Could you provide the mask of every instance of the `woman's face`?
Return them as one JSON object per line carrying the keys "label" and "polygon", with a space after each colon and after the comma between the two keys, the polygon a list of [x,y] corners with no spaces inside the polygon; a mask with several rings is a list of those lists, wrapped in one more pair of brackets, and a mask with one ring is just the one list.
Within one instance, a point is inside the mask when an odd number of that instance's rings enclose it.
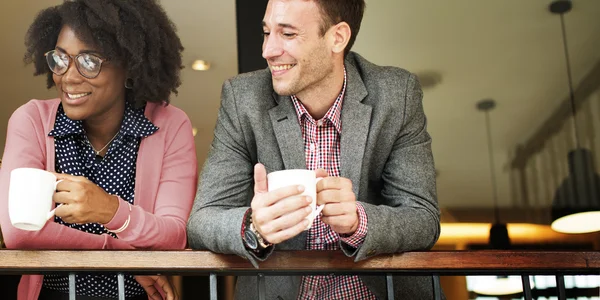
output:
{"label": "woman's face", "polygon": [[94,120],[101,121],[107,118],[114,118],[118,112],[122,113],[125,102],[125,83],[126,77],[125,70],[112,61],[104,61],[101,65],[100,71],[97,77],[91,79],[80,75],[74,58],[81,53],[90,53],[105,59],[101,53],[81,41],[70,27],[64,25],[58,37],[55,50],[60,54],[65,54],[71,57],[67,71],[62,75],[53,74],[53,78],[66,115],[73,120]]}

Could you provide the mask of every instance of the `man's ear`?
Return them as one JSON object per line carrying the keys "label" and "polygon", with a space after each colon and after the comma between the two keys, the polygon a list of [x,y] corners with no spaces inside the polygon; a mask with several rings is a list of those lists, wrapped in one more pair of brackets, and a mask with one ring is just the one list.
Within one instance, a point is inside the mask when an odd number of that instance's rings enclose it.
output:
{"label": "man's ear", "polygon": [[349,42],[352,33],[349,25],[345,22],[341,22],[329,28],[329,33],[331,40],[331,48],[334,53],[343,53]]}

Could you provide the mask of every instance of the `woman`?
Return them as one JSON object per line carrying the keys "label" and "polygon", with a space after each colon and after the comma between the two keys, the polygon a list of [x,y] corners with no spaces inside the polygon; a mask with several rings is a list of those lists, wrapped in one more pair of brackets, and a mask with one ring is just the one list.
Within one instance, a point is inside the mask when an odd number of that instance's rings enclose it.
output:
{"label": "woman", "polygon": [[[183,48],[172,23],[157,2],[152,0],[74,0],[41,11],[27,32],[25,61],[35,65],[35,75],[48,75],[48,88],[56,87],[59,98],[48,100],[32,100],[15,111],[9,121],[6,145],[0,177],[0,219],[6,247],[14,249],[183,249],[186,244],[185,226],[193,201],[197,179],[197,164],[191,124],[184,112],[168,104],[171,92],[176,93],[180,84],[181,54]],[[56,209],[56,218],[38,232],[23,231],[12,227],[7,212],[8,183],[10,171],[21,166],[55,171],[60,182],[53,200],[62,205]],[[19,299],[68,299],[68,277],[58,274],[23,276],[19,286]],[[108,299],[117,297],[116,274],[78,274],[76,284],[78,299]],[[145,288],[154,293],[152,286],[143,287],[131,275],[126,280],[126,297],[147,299]],[[153,279],[136,278],[145,285]]]}

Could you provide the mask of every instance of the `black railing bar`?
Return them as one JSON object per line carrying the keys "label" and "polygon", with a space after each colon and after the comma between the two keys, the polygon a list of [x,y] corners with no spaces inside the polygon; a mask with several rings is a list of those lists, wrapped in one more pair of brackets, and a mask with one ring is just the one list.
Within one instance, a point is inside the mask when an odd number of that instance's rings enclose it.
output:
{"label": "black railing bar", "polygon": [[558,299],[561,300],[566,300],[566,294],[564,276],[561,274],[557,274],[556,277],[556,282],[558,293]]}
{"label": "black railing bar", "polygon": [[387,274],[386,276],[387,292],[387,296],[388,300],[394,300],[394,290],[393,275],[391,274]]}
{"label": "black railing bar", "polygon": [[217,275],[214,273],[212,273],[208,276],[210,276],[210,299],[213,300],[217,300],[218,295],[217,288]]}
{"label": "black railing bar", "polygon": [[125,288],[124,279],[124,275],[123,273],[119,273],[117,274],[118,288],[118,296],[119,300],[125,300]]}
{"label": "black railing bar", "polygon": [[260,273],[258,274],[257,275],[258,295],[258,299],[261,300],[266,300],[266,289],[265,278],[264,274]]}
{"label": "black railing bar", "polygon": [[526,273],[540,275],[554,275],[558,274],[569,275],[598,275],[600,268],[596,269],[571,270],[559,269],[551,270],[547,269],[533,270],[529,269],[523,270],[463,270],[410,270],[398,269],[376,270],[360,270],[356,269],[348,270],[319,270],[315,271],[307,270],[268,270],[264,269],[246,270],[229,270],[225,269],[211,270],[204,270],[178,269],[174,270],[162,269],[158,270],[154,269],[145,270],[139,269],[131,269],[123,270],[122,268],[116,269],[64,269],[24,270],[20,269],[8,270],[0,268],[0,274],[47,274],[79,272],[94,273],[115,273],[124,272],[128,274],[143,275],[154,275],[158,274],[169,275],[189,275],[208,276],[212,273],[222,276],[228,275],[251,276],[255,276],[260,273],[269,276],[290,276],[313,275],[326,275],[330,274],[347,275],[381,275],[385,276],[390,273],[396,276],[429,276],[436,274],[446,276],[483,275],[522,275]]}
{"label": "black railing bar", "polygon": [[69,299],[72,300],[76,300],[76,274],[74,273],[70,273],[69,276]]}
{"label": "black railing bar", "polygon": [[521,275],[523,291],[523,295],[525,300],[532,300],[532,292],[531,288],[529,275],[525,274]]}
{"label": "black railing bar", "polygon": [[440,279],[439,275],[435,274],[433,275],[432,276],[433,285],[434,299],[437,300],[441,300],[442,291],[441,286]]}

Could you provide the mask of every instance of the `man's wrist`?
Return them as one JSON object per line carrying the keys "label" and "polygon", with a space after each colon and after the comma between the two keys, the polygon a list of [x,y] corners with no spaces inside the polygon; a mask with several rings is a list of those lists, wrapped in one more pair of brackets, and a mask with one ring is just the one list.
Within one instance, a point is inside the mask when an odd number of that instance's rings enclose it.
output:
{"label": "man's wrist", "polygon": [[357,202],[358,225],[355,231],[351,234],[346,235],[340,234],[340,237],[343,242],[357,249],[364,241],[366,237],[368,229],[368,218],[365,210],[361,203]]}
{"label": "man's wrist", "polygon": [[246,214],[245,213],[245,218],[243,226],[242,237],[244,244],[247,249],[252,251],[258,254],[263,252],[266,249],[272,246],[272,244],[265,240],[256,228],[252,222],[252,212],[250,208]]}

